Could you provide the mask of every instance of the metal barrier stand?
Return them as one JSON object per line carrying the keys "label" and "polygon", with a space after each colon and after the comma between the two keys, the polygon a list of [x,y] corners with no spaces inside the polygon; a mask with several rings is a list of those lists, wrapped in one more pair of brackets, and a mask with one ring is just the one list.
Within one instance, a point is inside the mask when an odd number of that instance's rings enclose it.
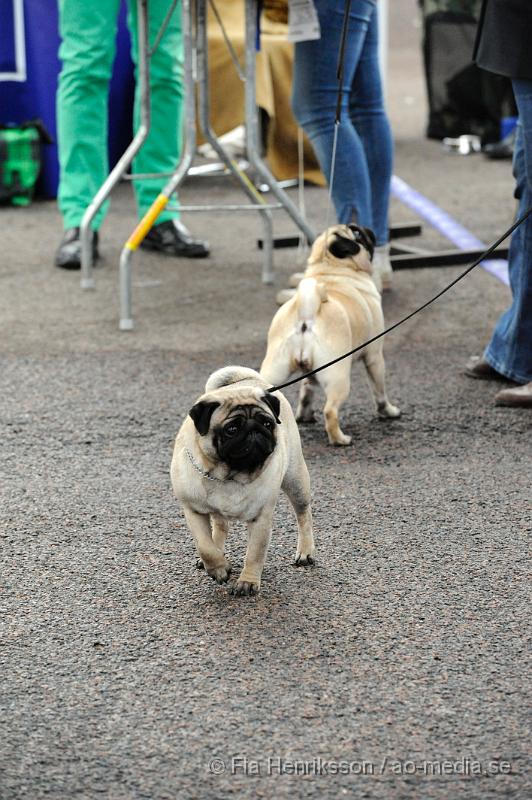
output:
{"label": "metal barrier stand", "polygon": [[[276,198],[276,203],[268,203],[235,160],[228,155],[210,124],[207,23],[207,0],[183,0],[182,5],[185,62],[184,73],[185,115],[185,143],[180,161],[163,190],[125,243],[120,258],[120,330],[133,329],[131,269],[132,255],[139,246],[161,212],[169,203],[171,197],[185,178],[191,166],[196,150],[196,85],[198,90],[198,122],[206,138],[227,170],[237,182],[251,203],[220,206],[175,206],[182,211],[258,211],[263,224],[263,256],[262,279],[264,283],[273,283],[273,239],[272,210],[285,210],[308,240],[313,241],[315,234],[295,205],[281,188],[262,160],[259,150],[259,129],[255,90],[256,54],[255,48],[258,0],[245,0],[245,118],[248,158],[251,165]],[[151,53],[149,43],[149,0],[137,0],[139,52],[138,56],[141,99],[141,123],[133,140],[93,199],[84,216],[80,228],[82,264],[81,285],[83,289],[93,288],[91,225],[94,217],[118,182],[125,177],[132,180],[159,176],[137,175],[126,176],[127,169],[148,135],[150,124],[150,88],[149,84],[150,60],[169,18],[171,9],[156,38]]]}
{"label": "metal barrier stand", "polygon": [[250,201],[250,205],[212,206],[179,206],[180,211],[258,211],[262,218],[264,233],[262,281],[266,283],[273,283],[273,245],[272,210],[285,209],[309,241],[313,241],[315,234],[306,221],[266,167],[259,153],[258,120],[255,91],[255,46],[258,0],[245,0],[246,29],[245,34],[245,117],[248,157],[251,164],[278,200],[277,204],[268,204],[236,161],[227,154],[210,124],[207,23],[207,0],[196,0],[196,36],[194,37],[192,27],[192,3],[188,0],[183,0],[183,24],[185,51],[185,96],[186,144],[181,163],[151,208],[124,245],[120,259],[120,330],[129,330],[133,329],[131,264],[133,253],[138,247],[163,208],[167,207],[171,196],[183,181],[191,165],[196,147],[196,119],[195,86],[198,86],[199,124],[206,139],[228,171],[236,180]]}

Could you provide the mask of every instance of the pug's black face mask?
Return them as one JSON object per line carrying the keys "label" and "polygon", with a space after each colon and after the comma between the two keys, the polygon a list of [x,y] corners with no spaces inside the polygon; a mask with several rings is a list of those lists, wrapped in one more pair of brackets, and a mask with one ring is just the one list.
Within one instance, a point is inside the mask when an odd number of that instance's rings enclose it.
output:
{"label": "pug's black face mask", "polygon": [[273,451],[275,447],[275,432],[276,420],[260,407],[251,405],[245,405],[234,408],[231,414],[215,432],[214,440],[217,452],[221,460],[229,465],[233,470],[250,473],[259,468]]}

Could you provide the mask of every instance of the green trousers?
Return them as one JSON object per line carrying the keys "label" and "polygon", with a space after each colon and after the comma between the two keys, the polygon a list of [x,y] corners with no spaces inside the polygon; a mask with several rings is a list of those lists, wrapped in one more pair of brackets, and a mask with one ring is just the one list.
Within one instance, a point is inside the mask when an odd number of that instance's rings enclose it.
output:
{"label": "green trousers", "polygon": [[[79,226],[84,213],[109,171],[107,149],[109,83],[115,54],[115,43],[120,0],[59,0],[60,30],[62,41],[59,52],[62,63],[57,95],[57,121],[60,174],[58,202],[65,229]],[[150,67],[151,117],[150,132],[133,162],[133,171],[143,173],[168,172],[176,169],[182,145],[183,79],[183,52],[181,7],[179,3],[152,59]],[[167,181],[163,179],[134,181],[139,218],[144,215]],[[149,0],[149,39],[153,43],[169,8],[169,0]],[[132,38],[132,56],[137,70],[137,0],[128,0],[128,24]],[[136,131],[140,118],[140,94],[137,82],[134,112],[134,126]],[[93,221],[93,229],[99,229],[108,206],[106,202]],[[175,212],[163,211],[156,222],[161,222],[179,215]]]}

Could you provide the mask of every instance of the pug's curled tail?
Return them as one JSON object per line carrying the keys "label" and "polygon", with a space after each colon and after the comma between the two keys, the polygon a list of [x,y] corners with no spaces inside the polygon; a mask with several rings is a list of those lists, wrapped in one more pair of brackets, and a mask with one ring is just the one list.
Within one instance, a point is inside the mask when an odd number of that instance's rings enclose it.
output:
{"label": "pug's curled tail", "polygon": [[207,381],[205,388],[206,392],[212,391],[221,387],[239,382],[250,378],[257,379],[262,381],[261,377],[258,372],[249,368],[236,365],[231,365],[222,368],[211,374]]}
{"label": "pug's curled tail", "polygon": [[307,329],[312,328],[321,305],[327,298],[326,287],[313,278],[304,278],[299,284],[297,291],[298,326],[298,333],[304,333]]}
{"label": "pug's curled tail", "polygon": [[294,339],[297,367],[303,370],[313,369],[314,334],[313,328],[322,303],[327,301],[326,287],[313,278],[304,278],[300,283],[297,290],[297,303],[298,317],[294,334]]}

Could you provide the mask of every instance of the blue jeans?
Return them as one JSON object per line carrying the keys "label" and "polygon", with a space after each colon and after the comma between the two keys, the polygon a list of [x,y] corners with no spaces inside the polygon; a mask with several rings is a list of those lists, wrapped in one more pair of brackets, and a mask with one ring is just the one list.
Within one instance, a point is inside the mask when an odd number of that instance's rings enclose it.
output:
{"label": "blue jeans", "polygon": [[[393,154],[391,129],[385,112],[378,60],[378,20],[375,0],[352,0],[345,52],[342,112],[338,133],[335,170],[332,180],[332,197],[339,223],[355,222],[373,229],[379,246],[388,242],[388,213]],[[333,151],[335,114],[338,88],[337,67],[345,0],[315,0],[321,28],[321,40],[296,43],[295,54],[292,105],[295,117],[310,139],[322,170],[331,186],[331,160]]]}
{"label": "blue jeans", "polygon": [[[512,295],[512,304],[499,318],[485,352],[484,357],[497,372],[518,383],[532,382],[532,220],[530,216],[512,235],[509,252],[509,276]],[[519,201],[518,216],[522,215],[532,204],[532,80],[514,80],[512,82],[519,115],[513,165],[513,173],[516,180],[515,196]]]}

